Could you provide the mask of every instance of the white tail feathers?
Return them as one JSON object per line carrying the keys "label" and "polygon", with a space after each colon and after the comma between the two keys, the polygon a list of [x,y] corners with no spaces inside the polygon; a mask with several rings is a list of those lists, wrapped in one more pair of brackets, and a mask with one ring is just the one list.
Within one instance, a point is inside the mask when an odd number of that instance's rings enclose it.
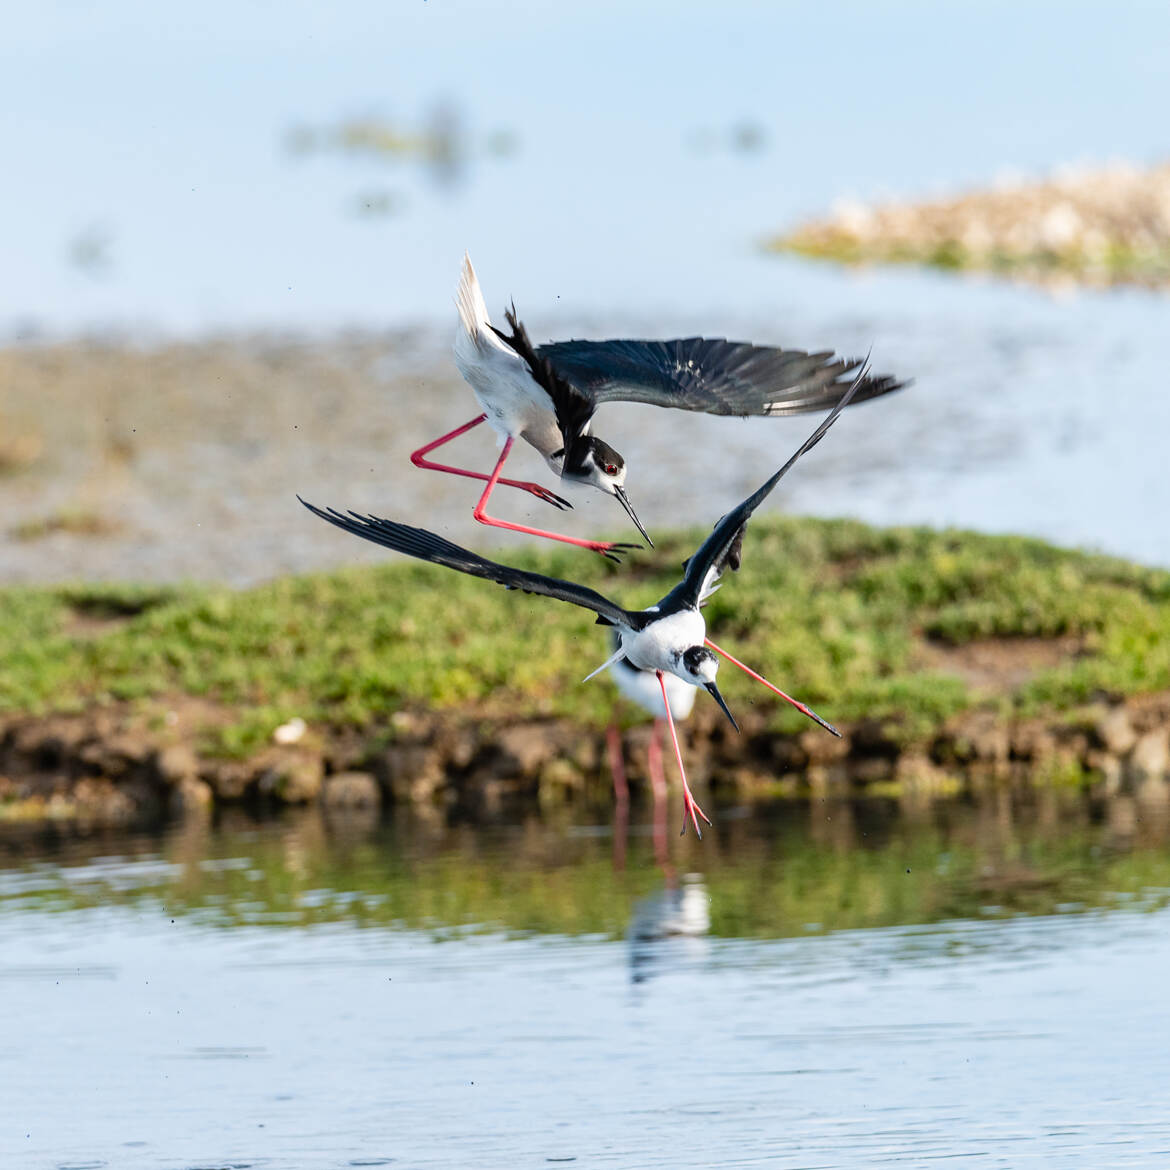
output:
{"label": "white tail feathers", "polygon": [[483,295],[469,255],[465,253],[457,294],[455,299],[461,322],[469,338],[478,345],[482,345],[490,320]]}
{"label": "white tail feathers", "polygon": [[608,667],[622,658],[625,652],[619,641],[617,651],[600,666],[589,674],[581,681],[585,682],[589,681]]}

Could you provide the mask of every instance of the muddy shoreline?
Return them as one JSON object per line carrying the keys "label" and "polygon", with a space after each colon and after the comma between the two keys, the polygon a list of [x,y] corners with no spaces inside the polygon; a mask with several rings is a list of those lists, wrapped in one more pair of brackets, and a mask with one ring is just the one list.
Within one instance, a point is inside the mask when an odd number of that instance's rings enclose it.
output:
{"label": "muddy shoreline", "polygon": [[[69,822],[102,827],[148,823],[174,815],[203,815],[232,806],[267,808],[316,804],[328,809],[375,809],[390,803],[450,813],[466,820],[489,819],[510,807],[605,803],[613,799],[603,728],[552,718],[512,722],[476,710],[402,711],[375,732],[311,735],[301,744],[272,744],[247,759],[224,759],[201,753],[197,741],[147,726],[130,707],[111,706],[71,715],[10,716],[0,720],[0,822]],[[1124,792],[1161,803],[1170,798],[1170,691],[1040,719],[1008,720],[989,710],[967,711],[923,742],[904,742],[893,725],[865,721],[844,727],[839,741],[814,728],[789,736],[768,729],[765,717],[748,712],[737,736],[719,722],[716,712],[701,711],[684,727],[684,754],[692,784],[719,800],[852,793],[917,798],[963,793],[993,784],[1063,783],[1091,787],[1106,796]],[[627,769],[637,797],[645,789],[649,724],[636,724],[622,731]]]}

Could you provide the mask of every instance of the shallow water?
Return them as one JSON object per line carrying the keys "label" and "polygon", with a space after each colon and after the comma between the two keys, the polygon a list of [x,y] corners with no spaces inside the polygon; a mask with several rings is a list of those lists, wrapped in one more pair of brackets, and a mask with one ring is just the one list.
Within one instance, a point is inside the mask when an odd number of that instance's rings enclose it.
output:
{"label": "shallow water", "polygon": [[1170,1057],[1162,986],[1170,952],[1170,868],[1165,817],[1123,800],[1101,807],[1074,793],[1050,791],[1033,798],[904,808],[872,802],[723,809],[703,842],[676,839],[673,803],[666,837],[649,811],[635,808],[630,826],[532,819],[477,829],[414,821],[326,824],[315,814],[276,823],[181,827],[163,835],[86,839],[4,838],[0,876],[0,988],[2,992],[0,1153],[5,1165],[147,1167],[539,1166],[918,1165],[1164,1166],[1170,1153]]}
{"label": "shallow water", "polygon": [[[147,11],[135,0],[111,0],[99,10],[51,0],[15,11],[0,53],[10,172],[20,180],[0,186],[1,328],[74,330],[102,322],[169,329],[372,326],[449,320],[456,267],[465,246],[477,257],[493,309],[513,295],[525,317],[640,311],[662,326],[688,312],[701,313],[707,330],[758,318],[776,320],[791,289],[800,304],[853,299],[846,280],[819,281],[814,265],[779,265],[758,252],[759,241],[845,197],[929,194],[1084,160],[1153,161],[1165,151],[1164,111],[1170,102],[1163,50],[1170,27],[1166,7],[1130,0],[1109,5],[991,2],[975,7],[847,2],[825,7],[734,0],[716,8],[699,0],[632,6],[611,0],[553,5],[474,0],[387,7],[372,0],[272,9],[213,0],[197,8]],[[289,150],[289,132],[373,118],[400,135],[424,132],[440,108],[455,122],[458,166],[439,171],[419,151]],[[362,215],[363,200],[389,197],[392,214]],[[513,151],[491,151],[499,130],[514,138]],[[858,299],[882,306],[888,293],[878,285]]]}

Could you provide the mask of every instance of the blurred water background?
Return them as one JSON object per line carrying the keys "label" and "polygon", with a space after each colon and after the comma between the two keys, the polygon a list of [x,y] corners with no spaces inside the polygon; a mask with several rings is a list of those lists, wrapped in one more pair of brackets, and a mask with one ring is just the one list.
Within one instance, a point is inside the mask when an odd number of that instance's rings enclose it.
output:
{"label": "blurred water background", "polygon": [[661,854],[651,810],[635,808],[629,825],[567,816],[482,826],[446,826],[402,814],[384,823],[308,814],[260,824],[239,818],[134,837],[0,842],[0,988],[6,1020],[0,1055],[6,1090],[0,1149],[8,1166],[125,1168],[420,1166],[928,1166],[1164,1166],[1170,1149],[1170,1060],[1163,1004],[1170,888],[1166,819],[1122,799],[1105,808],[1052,788],[1034,796],[901,808],[895,803],[834,801],[716,810],[717,829],[680,843],[672,800]]}
{"label": "blurred water background", "polygon": [[[760,240],[840,198],[926,195],[1082,162],[1165,157],[1170,9],[1153,3],[797,4],[207,3],[183,7],[50,1],[7,12],[0,64],[7,180],[0,185],[0,446],[16,470],[0,477],[0,578],[252,579],[381,556],[298,519],[291,496],[409,516],[483,544],[459,484],[409,468],[408,450],[474,412],[448,358],[457,263],[470,248],[494,312],[511,296],[536,336],[718,333],[863,354],[918,385],[846,419],[771,505],[805,512],[1027,532],[1168,565],[1164,298],[1138,290],[1061,294],[921,271],[849,271],[763,254]],[[932,807],[838,803],[718,810],[716,831],[664,851],[646,813],[626,828],[576,814],[477,827],[413,821],[194,824],[139,837],[12,832],[0,840],[0,1161],[15,1167],[649,1166],[780,1165],[1165,1166],[1170,1156],[1169,1056],[1163,994],[1169,885],[1164,810],[1049,791],[1019,804],[1005,794]],[[669,418],[633,407],[608,410],[602,432],[632,459],[631,494],[649,528],[710,522],[775,467],[807,431],[805,423]],[[623,520],[598,497],[565,523],[617,533]],[[695,451],[702,478],[669,457]]]}
{"label": "blurred water background", "polygon": [[[761,240],[842,198],[936,193],[1120,157],[1138,165],[1163,157],[1170,82],[1162,63],[1170,22],[1163,7],[996,3],[941,12],[932,5],[477,4],[210,5],[161,11],[122,1],[96,9],[60,2],[24,8],[0,51],[11,176],[0,190],[0,331],[27,344],[5,354],[1,421],[42,453],[28,476],[0,478],[0,503],[27,540],[0,546],[8,579],[217,577],[239,582],[376,554],[289,520],[293,490],[346,506],[425,515],[460,540],[500,541],[472,524],[467,488],[409,468],[404,457],[423,439],[470,417],[473,403],[451,367],[452,293],[464,247],[475,257],[493,313],[512,296],[536,336],[717,333],[859,354],[872,347],[877,368],[917,378],[917,388],[840,430],[769,505],[888,523],[919,522],[1027,532],[1161,564],[1170,563],[1167,527],[1150,521],[1170,507],[1161,454],[1170,408],[1160,391],[1165,298],[1136,290],[1052,297],[999,282],[917,271],[851,271],[763,253]],[[601,430],[633,462],[630,491],[651,530],[686,519],[706,524],[768,474],[804,433],[800,422],[738,423],[617,406],[603,413]],[[601,499],[585,499],[569,530],[616,532],[623,519]],[[104,359],[76,349],[78,335],[135,342],[105,356],[104,377],[69,378]],[[490,463],[491,444],[474,435],[460,448],[470,463]],[[515,518],[548,518],[515,499]]]}

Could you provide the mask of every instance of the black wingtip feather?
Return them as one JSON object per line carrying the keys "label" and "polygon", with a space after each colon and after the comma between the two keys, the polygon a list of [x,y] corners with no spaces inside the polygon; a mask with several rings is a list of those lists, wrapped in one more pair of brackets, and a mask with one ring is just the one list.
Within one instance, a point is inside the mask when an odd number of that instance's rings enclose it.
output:
{"label": "black wingtip feather", "polygon": [[546,596],[585,608],[616,623],[639,629],[644,615],[636,611],[626,611],[596,591],[585,586],[500,564],[461,547],[430,531],[350,510],[348,515],[333,508],[321,509],[298,496],[298,500],[313,514],[347,532],[406,555],[474,576],[486,579],[508,588]]}
{"label": "black wingtip feather", "polygon": [[[714,338],[692,337],[665,341],[622,339],[549,343],[536,348],[540,358],[549,360],[556,373],[596,406],[611,400],[639,401],[655,405],[731,416],[775,416],[818,411],[832,406],[847,387],[851,374],[861,364],[858,359],[837,357],[830,351],[806,352]],[[868,378],[854,398],[859,402],[891,392],[906,384],[888,375]]]}

